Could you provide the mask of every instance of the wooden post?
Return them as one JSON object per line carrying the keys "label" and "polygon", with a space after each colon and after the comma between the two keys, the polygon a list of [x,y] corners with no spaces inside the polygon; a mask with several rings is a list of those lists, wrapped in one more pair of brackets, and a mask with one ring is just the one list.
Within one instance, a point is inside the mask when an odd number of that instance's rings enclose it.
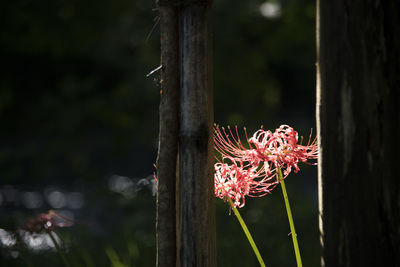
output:
{"label": "wooden post", "polygon": [[176,249],[176,171],[178,147],[179,117],[179,99],[180,83],[179,50],[179,10],[176,1],[158,1],[160,16],[161,56],[161,97],[159,111],[159,118],[160,122],[159,131],[159,144],[157,160],[157,176],[158,180],[156,228],[157,236],[157,252],[156,265],[161,267],[175,267],[177,262],[176,257],[177,253]]}
{"label": "wooden post", "polygon": [[400,184],[397,155],[400,150],[399,139],[400,131],[400,2],[396,0],[378,1],[367,0],[343,1],[319,0],[317,11],[317,113],[318,137],[320,150],[319,173],[320,228],[323,251],[323,266],[331,267],[350,266],[400,266]]}
{"label": "wooden post", "polygon": [[[162,68],[161,83],[160,124],[159,149],[157,160],[158,187],[157,202],[157,266],[215,266],[215,220],[213,166],[213,144],[212,140],[213,110],[212,75],[211,62],[211,30],[210,23],[211,1],[191,1],[159,0]],[[175,179],[176,175],[177,147],[179,142],[179,183]],[[177,193],[174,188],[179,188]]]}
{"label": "wooden post", "polygon": [[195,266],[215,266],[215,218],[214,195],[213,164],[213,136],[212,132],[213,122],[213,106],[211,38],[211,1],[207,0],[185,1],[182,6],[180,18],[180,39],[181,81],[180,114],[179,154],[180,176],[180,200],[179,240],[178,249],[180,266],[184,267]]}

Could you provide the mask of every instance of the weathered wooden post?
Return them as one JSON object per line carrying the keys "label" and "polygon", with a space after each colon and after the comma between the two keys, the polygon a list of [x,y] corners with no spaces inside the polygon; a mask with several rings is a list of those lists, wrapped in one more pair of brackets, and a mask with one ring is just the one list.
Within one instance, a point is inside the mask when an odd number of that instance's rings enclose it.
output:
{"label": "weathered wooden post", "polygon": [[[213,166],[213,136],[212,132],[213,116],[212,64],[211,37],[211,0],[190,1],[168,0],[158,0],[160,15],[161,53],[161,63],[162,69],[161,80],[160,124],[159,147],[157,162],[158,189],[157,200],[157,266],[215,266],[215,220]],[[177,165],[178,143],[179,145],[179,181],[176,181]]]}
{"label": "weathered wooden post", "polygon": [[195,266],[215,266],[215,216],[213,170],[213,136],[212,132],[213,122],[212,58],[211,47],[211,0],[187,0],[182,3],[180,18],[180,46],[181,78],[179,149],[180,181],[179,187],[180,209],[178,248],[180,266],[184,267]]}
{"label": "weathered wooden post", "polygon": [[161,97],[159,111],[159,118],[160,122],[159,131],[159,145],[157,161],[158,190],[157,195],[157,220],[156,224],[157,238],[157,266],[175,267],[177,262],[176,257],[177,253],[176,240],[176,178],[177,176],[176,171],[178,147],[179,115],[180,70],[179,63],[179,14],[178,1],[170,0],[158,0],[160,16],[161,58]]}

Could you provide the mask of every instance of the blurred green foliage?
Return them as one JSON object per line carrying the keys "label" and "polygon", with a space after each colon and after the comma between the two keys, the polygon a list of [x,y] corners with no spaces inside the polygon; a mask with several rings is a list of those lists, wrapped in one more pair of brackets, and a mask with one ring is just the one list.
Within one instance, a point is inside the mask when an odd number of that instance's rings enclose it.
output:
{"label": "blurred green foliage", "polygon": [[[71,211],[76,218],[85,222],[57,231],[67,248],[67,254],[75,266],[152,266],[155,262],[155,199],[149,186],[129,197],[110,190],[109,178],[115,174],[129,177],[134,180],[153,174],[157,143],[159,87],[157,73],[146,79],[146,74],[159,65],[159,34],[156,26],[158,13],[154,2],[145,0],[87,1],[62,0],[48,1],[16,0],[3,3],[0,13],[0,56],[1,60],[0,83],[0,197],[0,228],[14,230],[21,226],[27,217],[53,208],[46,202],[38,209],[27,209],[21,201],[10,201],[5,194],[8,185],[21,192],[32,191],[44,192],[45,187],[55,186],[62,191],[79,191],[85,194],[85,205],[80,209]],[[250,133],[261,125],[272,130],[285,122],[307,137],[314,124],[314,39],[314,0],[285,0],[268,2],[279,6],[280,14],[276,17],[264,17],[260,11],[261,0],[215,0],[213,4],[215,121],[222,125],[230,124],[248,127]],[[276,188],[271,196],[249,200],[241,212],[268,266],[294,266],[295,260],[280,188]],[[287,184],[305,266],[319,266],[316,189],[316,168],[307,166],[297,175],[290,175]],[[235,217],[230,215],[227,204],[217,198],[217,258],[219,266],[257,266],[257,261]],[[63,266],[54,250],[33,251],[19,243],[10,249],[1,243],[0,266]]]}

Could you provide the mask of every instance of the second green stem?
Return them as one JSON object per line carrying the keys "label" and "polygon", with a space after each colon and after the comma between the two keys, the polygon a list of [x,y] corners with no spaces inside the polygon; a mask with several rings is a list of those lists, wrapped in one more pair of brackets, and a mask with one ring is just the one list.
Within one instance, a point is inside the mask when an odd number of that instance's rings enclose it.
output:
{"label": "second green stem", "polygon": [[281,169],[278,167],[279,178],[282,189],[284,199],[290,227],[292,239],[295,252],[296,259],[297,265],[298,267],[302,267],[302,263],[300,254],[299,247],[297,239],[297,235],[295,229],[294,223],[290,206],[286,189]]}

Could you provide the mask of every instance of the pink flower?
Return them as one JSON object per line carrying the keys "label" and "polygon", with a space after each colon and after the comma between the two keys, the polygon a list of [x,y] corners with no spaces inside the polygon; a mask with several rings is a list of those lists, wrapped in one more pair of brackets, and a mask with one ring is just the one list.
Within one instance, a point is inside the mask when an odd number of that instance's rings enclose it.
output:
{"label": "pink flower", "polygon": [[[271,178],[267,176],[263,169],[257,170],[257,167],[245,167],[243,161],[233,158],[227,157],[221,162],[214,164],[215,170],[214,180],[215,184],[215,195],[224,200],[228,197],[232,199],[234,203],[234,207],[243,207],[245,204],[245,196],[254,197],[260,197],[267,194],[275,187],[276,183],[274,182],[268,182]],[[227,164],[223,161],[229,162]]]}
{"label": "pink flower", "polygon": [[[279,181],[277,169],[281,169],[285,178],[290,174],[293,168],[296,174],[299,170],[298,163],[302,162],[310,164],[309,160],[314,160],[318,158],[318,148],[316,142],[316,138],[311,142],[312,130],[307,145],[302,144],[302,137],[298,145],[298,133],[292,128],[286,125],[282,125],[273,132],[261,129],[255,132],[251,138],[248,138],[246,130],[244,127],[246,142],[242,143],[236,126],[233,131],[228,125],[227,130],[218,126],[214,126],[214,139],[215,149],[222,155],[222,162],[215,164],[215,192],[216,196],[225,200],[227,196],[233,199],[236,206],[242,207],[244,204],[245,196],[262,196],[271,191]],[[225,160],[229,160],[230,164],[224,163]],[[275,181],[271,180],[275,177]]]}
{"label": "pink flower", "polygon": [[246,143],[247,144],[243,144],[240,139],[237,127],[233,130],[228,126],[226,131],[224,127],[220,128],[219,126],[215,125],[214,130],[214,144],[215,150],[219,152],[223,158],[230,158],[234,160],[241,161],[243,165],[244,161],[248,164],[244,164],[244,168],[251,167],[258,167],[262,162],[266,176],[270,176],[272,172],[269,162],[264,162],[255,148],[253,150],[248,138],[246,128],[244,128]]}
{"label": "pink flower", "polygon": [[307,145],[302,145],[302,138],[299,145],[298,143],[298,133],[292,128],[286,125],[282,125],[273,133],[269,131],[259,130],[247,141],[256,147],[256,154],[260,161],[267,162],[271,162],[275,167],[283,170],[284,178],[288,177],[293,167],[296,174],[299,170],[298,163],[301,162],[312,164],[317,164],[315,163],[309,163],[308,160],[313,160],[318,158],[318,148],[316,142],[316,138],[311,142],[312,131]]}

